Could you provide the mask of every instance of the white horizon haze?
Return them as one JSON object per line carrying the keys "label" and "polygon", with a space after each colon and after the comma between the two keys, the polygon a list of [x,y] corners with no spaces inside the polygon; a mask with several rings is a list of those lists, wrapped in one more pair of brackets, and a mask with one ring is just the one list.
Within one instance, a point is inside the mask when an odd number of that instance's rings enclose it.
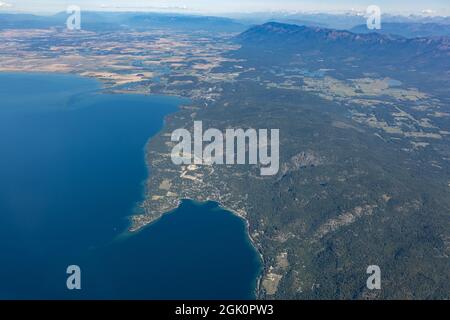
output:
{"label": "white horizon haze", "polygon": [[19,13],[52,14],[64,11],[71,5],[76,5],[87,11],[111,11],[164,12],[198,14],[225,15],[259,13],[350,13],[364,12],[369,5],[378,5],[384,13],[403,15],[417,14],[433,16],[450,16],[450,0],[430,0],[426,1],[408,0],[398,0],[394,1],[384,0],[323,0],[319,1],[309,0],[192,0],[87,0],[0,0],[0,12]]}

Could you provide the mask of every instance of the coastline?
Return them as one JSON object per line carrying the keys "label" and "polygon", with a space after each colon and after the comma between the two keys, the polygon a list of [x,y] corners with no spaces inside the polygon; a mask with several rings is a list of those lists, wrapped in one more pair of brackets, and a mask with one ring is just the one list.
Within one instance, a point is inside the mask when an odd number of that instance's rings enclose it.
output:
{"label": "coastline", "polygon": [[[163,123],[159,131],[155,134],[149,137],[145,145],[145,150],[144,154],[147,171],[147,178],[143,181],[144,185],[142,200],[137,204],[135,209],[132,214],[128,217],[129,223],[126,232],[130,234],[138,233],[157,222],[164,216],[172,213],[179,208],[183,200],[188,200],[202,204],[209,202],[213,202],[217,204],[219,208],[224,210],[239,218],[244,222],[246,231],[246,236],[254,250],[258,254],[260,266],[260,269],[256,278],[256,284],[254,290],[254,296],[257,301],[260,298],[261,288],[265,266],[265,261],[260,244],[251,236],[250,229],[250,223],[246,217],[235,210],[230,208],[224,204],[215,200],[207,199],[204,201],[200,201],[190,198],[181,198],[177,200],[177,204],[170,207],[165,212],[160,212],[152,213],[153,219],[143,225],[137,225],[133,218],[143,214],[141,211],[144,207],[144,201],[146,200],[148,192],[148,183],[151,178],[151,164],[149,155],[150,149],[150,144],[155,137],[165,131],[169,122],[169,118],[174,115],[176,115],[185,107],[193,106],[195,101],[189,98],[178,95],[172,95],[175,97],[182,99],[188,99],[190,103],[183,103],[179,105],[177,110],[164,116]],[[149,215],[144,213],[145,217]],[[152,96],[156,94],[148,94]]]}
{"label": "coastline", "polygon": [[254,292],[256,301],[257,300],[258,300],[260,296],[261,284],[262,282],[264,269],[265,265],[264,258],[260,244],[251,236],[250,229],[250,224],[247,218],[244,217],[238,214],[235,210],[226,208],[226,207],[221,204],[216,202],[219,206],[221,208],[229,212],[243,220],[245,224],[247,237],[252,245],[254,249],[258,254],[260,262],[260,269],[258,273],[258,275],[256,279],[256,286]]}
{"label": "coastline", "polygon": [[[189,103],[182,103],[178,106],[177,110],[164,116],[163,123],[159,131],[155,134],[149,137],[145,145],[145,161],[147,169],[147,178],[143,181],[144,185],[142,200],[138,202],[132,214],[128,217],[129,223],[126,232],[130,234],[138,233],[157,222],[164,216],[172,213],[179,208],[183,200],[187,200],[202,204],[209,202],[217,203],[218,207],[243,220],[245,226],[247,239],[254,251],[256,251],[259,258],[260,267],[255,280],[255,286],[253,293],[256,300],[260,299],[265,266],[265,261],[260,244],[251,236],[250,229],[250,223],[244,215],[222,202],[211,199],[198,200],[194,198],[184,197],[177,199],[176,204],[170,206],[164,211],[145,212],[145,201],[148,200],[149,188],[149,183],[152,178],[150,154],[153,151],[150,146],[152,141],[167,130],[169,124],[170,118],[180,114],[184,107],[190,107],[196,104],[202,104],[198,99],[186,97],[179,95],[171,95],[181,99],[187,99]],[[144,216],[149,220],[142,223],[142,221],[138,222],[135,218]],[[159,94],[151,93],[148,95],[157,95]]]}

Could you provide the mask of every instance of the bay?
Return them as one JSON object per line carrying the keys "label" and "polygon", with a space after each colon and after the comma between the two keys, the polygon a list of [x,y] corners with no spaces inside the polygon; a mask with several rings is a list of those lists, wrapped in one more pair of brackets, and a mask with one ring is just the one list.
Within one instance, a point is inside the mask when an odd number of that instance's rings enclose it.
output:
{"label": "bay", "polygon": [[[165,115],[175,111],[185,100],[175,97],[101,93],[101,87],[97,81],[72,75],[1,73],[0,81],[0,299],[243,299],[252,298],[260,268],[259,256],[250,243],[242,220],[212,203],[200,204],[185,200],[179,208],[137,234],[128,234],[129,217],[138,203],[142,200],[143,184],[148,175],[144,159],[144,148],[147,140],[161,129]],[[82,273],[82,289],[69,291],[66,287],[66,268],[70,265],[79,265]]]}

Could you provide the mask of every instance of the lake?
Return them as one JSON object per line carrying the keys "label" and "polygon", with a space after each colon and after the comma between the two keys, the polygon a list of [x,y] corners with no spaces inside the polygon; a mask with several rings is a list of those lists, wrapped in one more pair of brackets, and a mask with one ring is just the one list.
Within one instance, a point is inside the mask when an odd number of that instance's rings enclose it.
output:
{"label": "lake", "polygon": [[[212,203],[195,203],[187,200],[176,210],[136,234],[128,234],[129,217],[143,196],[144,182],[148,175],[144,159],[144,148],[147,140],[161,129],[165,115],[176,111],[185,100],[175,97],[101,93],[101,86],[97,81],[72,75],[1,73],[0,81],[0,299],[252,299],[261,265],[259,256],[249,241],[244,221]],[[80,265],[82,290],[68,290],[66,286],[66,268],[70,265]]]}

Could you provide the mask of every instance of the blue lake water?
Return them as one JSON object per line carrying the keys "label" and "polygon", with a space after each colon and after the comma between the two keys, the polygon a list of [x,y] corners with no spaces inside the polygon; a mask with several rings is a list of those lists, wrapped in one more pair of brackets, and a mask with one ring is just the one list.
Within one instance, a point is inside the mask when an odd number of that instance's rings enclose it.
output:
{"label": "blue lake water", "polygon": [[[241,299],[252,298],[260,265],[258,254],[250,244],[243,221],[213,203],[199,204],[184,200],[178,209],[136,234],[127,234],[128,217],[142,197],[144,181],[148,175],[144,160],[144,147],[148,138],[160,130],[164,116],[176,110],[183,100],[175,97],[101,94],[99,83],[94,80],[71,75],[27,74],[4,74],[0,77],[0,299],[50,298],[67,299]],[[66,268],[70,265],[80,265],[82,290],[69,291],[66,287]]]}

